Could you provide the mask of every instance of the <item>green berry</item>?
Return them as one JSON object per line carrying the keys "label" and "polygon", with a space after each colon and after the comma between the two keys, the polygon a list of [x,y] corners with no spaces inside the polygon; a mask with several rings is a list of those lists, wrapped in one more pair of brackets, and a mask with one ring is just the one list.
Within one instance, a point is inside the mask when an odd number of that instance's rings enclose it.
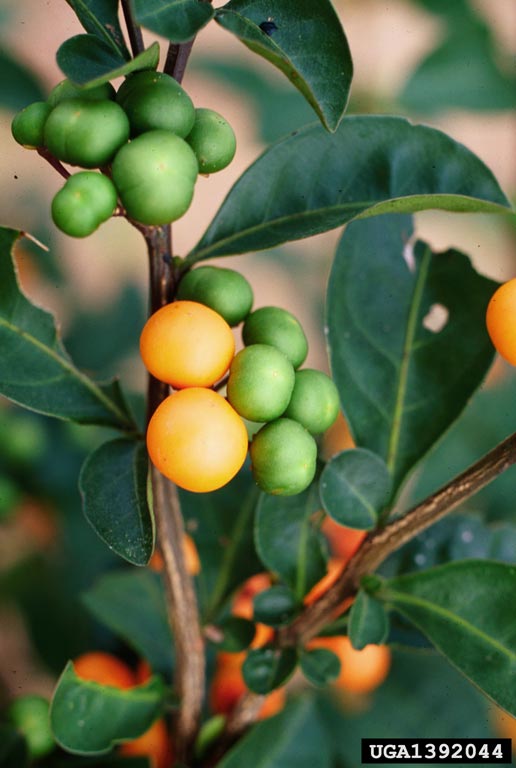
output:
{"label": "green berry", "polygon": [[210,307],[224,318],[229,325],[233,327],[243,321],[250,311],[253,303],[253,292],[251,286],[244,276],[236,271],[230,269],[208,266],[202,266],[190,271],[182,278],[178,292],[178,299],[196,301]]}
{"label": "green berry", "polygon": [[46,121],[51,111],[51,107],[45,102],[34,102],[23,109],[16,114],[12,122],[11,127],[12,134],[15,140],[20,144],[29,148],[36,148],[44,146],[44,129]]}
{"label": "green berry", "polygon": [[231,365],[227,388],[227,398],[231,405],[243,418],[257,422],[266,422],[278,418],[285,410],[289,403],[294,384],[295,376],[294,370],[288,359],[276,348],[263,344],[256,344],[241,350],[235,357]]}
{"label": "green berry", "polygon": [[314,439],[300,423],[287,418],[281,418],[264,425],[253,438],[250,447],[251,466],[255,481],[262,490],[270,494],[287,496],[298,494],[307,488],[315,477],[317,456],[317,446]]}
{"label": "green berry", "polygon": [[108,177],[100,173],[92,171],[83,171],[69,177],[62,188],[55,196],[52,203],[52,218],[57,227],[66,234],[75,237],[86,237],[96,230],[101,224],[112,216],[117,205],[117,195],[115,187]]}
{"label": "green berry", "polygon": [[331,378],[321,371],[310,369],[304,369],[296,372],[294,387],[290,402],[283,416],[299,421],[311,434],[319,434],[325,431],[335,422],[340,408],[338,391]]}
{"label": "green berry", "polygon": [[207,174],[213,173],[221,170],[228,166],[233,159],[236,151],[236,138],[233,130],[227,121],[218,113],[210,109],[198,108],[195,112],[195,122],[191,131],[186,139],[194,151],[198,160],[200,174]]}
{"label": "green berry", "polygon": [[276,347],[290,360],[294,368],[298,368],[306,358],[308,350],[308,343],[301,325],[297,319],[288,311],[278,307],[271,306],[258,309],[251,313],[247,318],[244,324],[242,334],[243,341],[246,346],[254,344],[266,344]]}

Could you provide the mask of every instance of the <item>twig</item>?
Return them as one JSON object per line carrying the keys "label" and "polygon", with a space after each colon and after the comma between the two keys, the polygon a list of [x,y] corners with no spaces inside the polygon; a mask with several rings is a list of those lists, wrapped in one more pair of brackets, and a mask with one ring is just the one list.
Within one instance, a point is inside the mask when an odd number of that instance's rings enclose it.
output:
{"label": "twig", "polygon": [[178,83],[181,83],[183,79],[187,63],[189,57],[194,43],[195,37],[193,39],[185,43],[178,44],[172,43],[169,46],[164,67],[164,72],[175,78]]}
{"label": "twig", "polygon": [[141,29],[136,23],[133,14],[130,0],[121,0],[121,4],[133,56],[135,57],[144,50],[143,36],[142,35]]}
{"label": "twig", "polygon": [[63,166],[59,160],[55,157],[44,147],[37,148],[37,153],[49,163],[63,178],[68,179],[71,175],[69,171]]}

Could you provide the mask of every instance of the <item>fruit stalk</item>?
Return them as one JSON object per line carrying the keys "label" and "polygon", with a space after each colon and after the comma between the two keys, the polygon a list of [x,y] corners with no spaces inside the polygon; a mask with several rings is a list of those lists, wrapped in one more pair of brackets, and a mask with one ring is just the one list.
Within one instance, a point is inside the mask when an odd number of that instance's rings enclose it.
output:
{"label": "fruit stalk", "polygon": [[[204,690],[204,647],[193,581],[187,570],[183,549],[184,525],[177,488],[152,466],[151,471],[154,515],[158,542],[163,558],[168,614],[173,634],[176,657],[176,684],[181,703],[175,727],[174,742],[178,759],[185,761],[198,729]],[[150,313],[153,313],[173,299],[177,282],[171,259],[171,232],[168,226],[142,229],[147,244],[149,259],[150,289]],[[149,418],[168,393],[168,386],[149,375],[147,405]]]}
{"label": "fruit stalk", "polygon": [[143,36],[142,35],[141,28],[135,23],[130,0],[121,0],[122,9],[133,56],[135,57],[144,50]]}

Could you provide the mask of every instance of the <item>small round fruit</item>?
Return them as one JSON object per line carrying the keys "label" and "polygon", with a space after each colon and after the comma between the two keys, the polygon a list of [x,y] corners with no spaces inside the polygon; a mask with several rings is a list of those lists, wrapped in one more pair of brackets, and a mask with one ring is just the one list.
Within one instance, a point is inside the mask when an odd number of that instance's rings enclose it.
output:
{"label": "small round fruit", "polygon": [[371,692],[384,682],[388,675],[391,663],[391,651],[387,645],[367,645],[361,650],[354,649],[348,636],[319,637],[309,642],[308,649],[323,648],[331,651],[337,655],[341,663],[341,670],[339,676],[333,683],[334,687],[356,694],[366,694]]}
{"label": "small round fruit", "polygon": [[73,664],[76,675],[83,680],[92,682],[121,689],[128,689],[134,687],[136,683],[135,675],[129,666],[115,656],[109,653],[100,651],[92,651],[85,653],[74,659]]}
{"label": "small round fruit", "polygon": [[91,100],[113,100],[115,97],[115,89],[110,83],[106,83],[93,87],[81,87],[76,85],[66,78],[53,88],[48,97],[47,102],[51,107],[55,107],[59,103],[68,99],[77,98]]}
{"label": "small round fruit", "polygon": [[164,130],[155,130],[142,134],[120,149],[112,163],[112,176],[124,207],[131,218],[145,225],[163,225],[175,221],[186,213],[192,200],[198,171],[197,161],[193,152],[185,141],[172,133]]}
{"label": "small round fruit", "polygon": [[253,292],[251,286],[244,276],[234,270],[209,266],[203,266],[190,271],[182,278],[178,292],[178,298],[200,302],[210,307],[221,315],[231,327],[235,326],[242,322],[249,313],[253,302]]}
{"label": "small round fruit", "polygon": [[100,173],[92,171],[82,171],[69,177],[62,188],[54,197],[51,209],[53,221],[60,230],[72,237],[86,237],[96,230],[101,224],[112,216],[117,205],[117,195],[115,187],[108,177]]}
{"label": "small round fruit", "polygon": [[49,713],[49,701],[40,695],[24,695],[14,700],[10,706],[8,712],[9,718],[26,739],[30,755],[34,758],[40,758],[50,753],[56,745],[50,726]]}
{"label": "small round fruit", "polygon": [[304,369],[296,372],[294,387],[290,401],[284,415],[299,422],[312,434],[319,434],[326,431],[337,419],[340,407],[338,391],[331,378],[321,371],[310,369]]}
{"label": "small round fruit", "polygon": [[277,348],[285,354],[291,362],[294,368],[298,368],[306,358],[308,350],[308,343],[300,322],[289,312],[281,308],[272,306],[258,309],[251,313],[247,318],[243,326],[242,337],[245,345],[258,344],[268,344]]}
{"label": "small round fruit", "polygon": [[486,319],[487,329],[493,345],[501,356],[512,365],[516,365],[516,277],[503,284],[497,289],[491,298],[487,308]]}
{"label": "small round fruit", "polygon": [[250,449],[253,476],[259,487],[267,493],[277,495],[295,495],[306,489],[312,481],[316,473],[317,446],[313,437],[298,422],[285,418],[281,418],[264,425],[253,438]]}
{"label": "small round fruit", "polygon": [[45,144],[51,153],[61,161],[86,168],[96,168],[108,164],[122,145],[126,143],[129,137],[129,121],[122,108],[112,100],[90,100],[83,98],[65,99],[56,105],[46,120],[44,134]]}
{"label": "small round fruit", "polygon": [[198,160],[200,173],[205,174],[213,173],[221,170],[228,166],[233,159],[236,151],[236,138],[233,130],[227,121],[218,113],[210,109],[198,108],[195,112],[195,121],[192,129],[186,139],[194,151]]}
{"label": "small round fruit", "polygon": [[242,417],[254,422],[268,422],[281,416],[288,405],[294,385],[295,373],[290,361],[277,348],[264,344],[254,344],[240,351],[235,357],[231,365],[227,389],[228,401]]}
{"label": "small round fruit", "polygon": [[124,81],[117,94],[116,99],[127,115],[131,126],[131,135],[135,136],[151,130],[160,129],[169,131],[182,138],[186,137],[191,130],[195,119],[195,109],[189,96],[175,79],[168,74],[149,70],[145,70],[131,75]]}
{"label": "small round fruit", "polygon": [[168,734],[166,724],[164,719],[159,719],[153,723],[145,733],[136,739],[124,743],[120,746],[119,753],[125,756],[142,756],[149,758],[149,764],[150,768],[169,768],[173,763],[173,754],[171,740]]}
{"label": "small round fruit", "polygon": [[143,362],[148,371],[156,378],[171,385],[177,389],[189,387],[210,387],[222,377],[228,369],[233,358],[235,348],[233,335],[230,328],[223,318],[211,309],[199,303],[187,301],[176,301],[161,308],[148,319],[143,329],[140,339],[140,351]]}
{"label": "small round fruit", "polygon": [[51,107],[45,102],[34,102],[23,109],[16,114],[12,122],[11,127],[12,135],[17,142],[25,147],[32,148],[42,147],[44,144],[44,129],[45,123],[51,111]]}
{"label": "small round fruit", "polygon": [[227,484],[239,471],[245,460],[248,447],[247,431],[241,418],[223,397],[212,390],[194,387],[173,393],[158,406],[149,423],[147,434],[147,446],[151,460],[160,472],[181,488],[194,492],[210,492]]}

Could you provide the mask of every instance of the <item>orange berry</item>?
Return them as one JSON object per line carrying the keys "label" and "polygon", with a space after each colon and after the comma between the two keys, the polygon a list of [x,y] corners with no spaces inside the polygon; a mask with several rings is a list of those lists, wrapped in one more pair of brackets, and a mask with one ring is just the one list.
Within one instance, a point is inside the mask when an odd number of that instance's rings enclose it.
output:
{"label": "orange berry", "polygon": [[369,693],[380,685],[387,677],[391,662],[391,651],[386,645],[367,645],[363,650],[355,650],[347,636],[336,636],[313,639],[308,645],[309,649],[318,648],[324,648],[334,652],[341,661],[341,670],[339,676],[333,684],[336,687],[354,693],[362,694]]}
{"label": "orange berry", "polygon": [[499,737],[512,739],[512,751],[516,756],[516,717],[511,716],[508,712],[496,706],[490,707],[489,716],[490,721],[495,732]]}
{"label": "orange berry", "polygon": [[328,540],[331,553],[343,563],[347,562],[356,551],[362,543],[368,532],[350,528],[340,525],[327,515],[323,522],[321,529],[323,533]]}
{"label": "orange berry", "polygon": [[499,354],[512,365],[516,365],[516,277],[500,286],[492,296],[487,308],[486,319],[487,329],[492,342]]}
{"label": "orange berry", "polygon": [[328,461],[331,457],[344,450],[350,449],[355,447],[355,443],[351,434],[349,427],[345,418],[340,411],[336,420],[325,433],[322,442],[322,457]]}
{"label": "orange berry", "polygon": [[152,375],[161,381],[171,384],[176,389],[191,387],[210,387],[222,377],[228,369],[233,358],[235,350],[234,338],[230,327],[220,315],[208,307],[199,303],[190,301],[176,301],[163,307],[154,313],[145,324],[140,339],[140,353],[145,366]]}
{"label": "orange berry", "polygon": [[250,620],[253,618],[253,599],[255,595],[267,589],[271,586],[271,576],[267,573],[259,573],[250,577],[243,583],[233,600],[232,611],[233,615]]}
{"label": "orange berry", "polygon": [[121,745],[119,752],[125,756],[145,756],[149,758],[150,768],[169,768],[173,763],[172,745],[164,719],[160,719],[155,722],[144,734],[136,739]]}
{"label": "orange berry", "polygon": [[[210,691],[210,706],[212,711],[217,714],[230,715],[243,695],[248,692],[241,670],[246,656],[245,652],[235,654],[221,653],[217,658],[217,664]],[[272,716],[283,708],[286,700],[286,693],[284,688],[279,688],[267,695],[258,716],[260,720]]]}
{"label": "orange berry", "polygon": [[84,680],[95,682],[104,685],[111,686],[122,689],[127,689],[133,687],[136,683],[135,675],[131,668],[118,658],[109,653],[97,651],[99,652],[88,652],[76,658],[73,662],[74,669],[77,676]]}
{"label": "orange berry", "polygon": [[327,592],[332,585],[336,582],[343,570],[345,565],[343,561],[336,558],[330,558],[326,575],[321,580],[315,584],[305,597],[304,602],[305,605],[310,605],[318,600],[321,596]]}
{"label": "orange berry", "polygon": [[[185,555],[186,568],[189,574],[194,576],[201,572],[201,564],[195,543],[190,535],[185,533],[183,539],[184,557]],[[163,556],[159,550],[155,550],[152,555],[147,567],[158,573],[163,571],[164,565]]]}
{"label": "orange berry", "polygon": [[200,388],[190,388],[172,394],[159,405],[149,423],[147,434],[147,446],[151,460],[160,472],[180,487],[193,492],[208,492],[218,489],[230,481],[242,466],[246,457],[248,445],[248,435],[243,421],[223,397],[211,390]]}
{"label": "orange berry", "polygon": [[148,661],[144,659],[140,659],[136,668],[135,673],[135,685],[141,685],[147,682],[152,676],[152,669]]}

